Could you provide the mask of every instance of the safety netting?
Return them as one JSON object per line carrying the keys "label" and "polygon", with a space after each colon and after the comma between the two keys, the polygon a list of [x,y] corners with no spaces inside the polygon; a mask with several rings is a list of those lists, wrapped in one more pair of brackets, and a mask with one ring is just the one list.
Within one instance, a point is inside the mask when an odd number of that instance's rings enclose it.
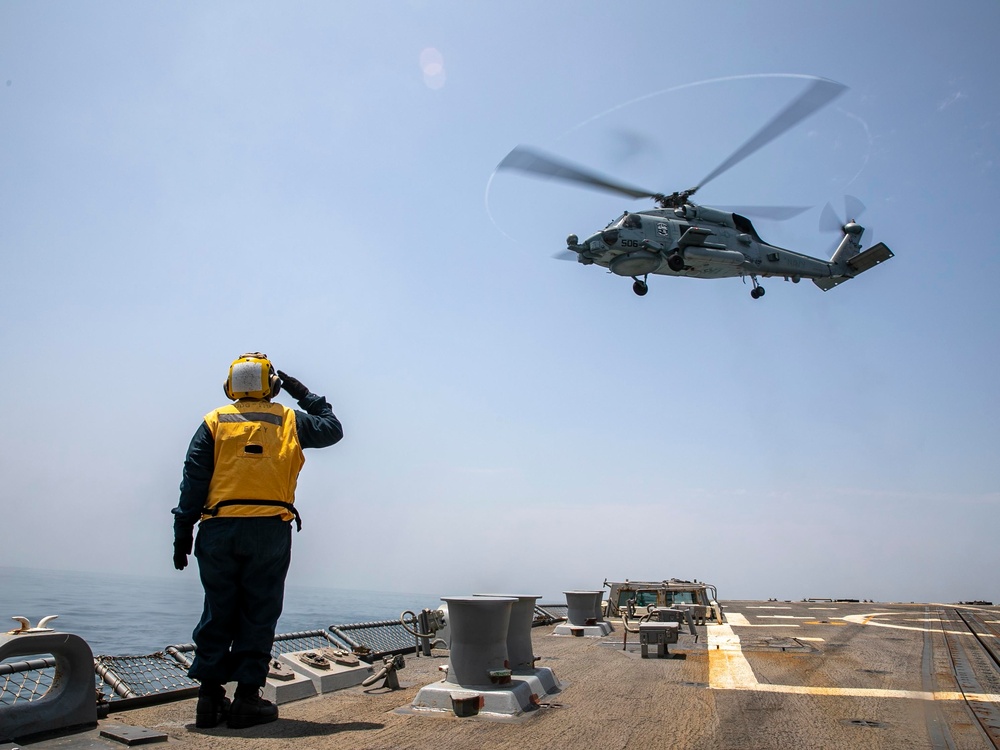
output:
{"label": "safety netting", "polygon": [[9,661],[0,663],[0,705],[12,705],[19,701],[33,700],[45,694],[53,684],[56,661],[54,657],[18,661]]}
{"label": "safety netting", "polygon": [[[370,662],[383,656],[416,651],[418,644],[417,638],[405,628],[401,620],[385,620],[362,623],[335,625],[330,626],[330,631],[363,659]],[[407,624],[412,628],[416,625],[416,619]]]}

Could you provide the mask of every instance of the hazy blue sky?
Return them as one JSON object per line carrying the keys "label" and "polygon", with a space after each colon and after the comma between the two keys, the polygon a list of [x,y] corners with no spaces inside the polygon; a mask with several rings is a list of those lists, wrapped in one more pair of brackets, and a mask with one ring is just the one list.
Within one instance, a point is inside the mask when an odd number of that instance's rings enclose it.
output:
{"label": "hazy blue sky", "polygon": [[[332,402],[347,435],[334,449],[308,453],[297,496],[306,527],[295,537],[291,580],[298,584],[451,594],[502,590],[553,595],[619,578],[693,577],[715,582],[724,598],[846,597],[934,601],[1000,597],[1000,399],[997,388],[1000,170],[1000,4],[994,0],[843,2],[465,2],[7,2],[0,4],[0,336],[6,380],[0,399],[0,565],[180,575],[171,566],[171,518],[185,449],[203,414],[224,402],[221,385],[233,357],[257,349]],[[868,206],[861,222],[897,253],[892,261],[829,292],[772,279],[759,302],[740,281],[651,278],[646,298],[602,269],[552,260],[570,232],[583,236],[648,203],[492,170],[513,146],[529,144],[629,182],[669,192],[697,183],[806,85],[805,75],[827,77],[851,87],[836,102],[719,178],[697,195],[704,205],[789,204],[815,207],[790,223],[754,222],[765,240],[826,257],[835,238],[817,231],[821,207],[854,194]]]}

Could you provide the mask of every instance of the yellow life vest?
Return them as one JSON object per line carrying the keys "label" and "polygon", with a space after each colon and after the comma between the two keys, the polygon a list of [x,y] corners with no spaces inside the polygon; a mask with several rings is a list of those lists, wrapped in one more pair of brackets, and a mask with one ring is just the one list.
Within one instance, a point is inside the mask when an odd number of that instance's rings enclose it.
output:
{"label": "yellow life vest", "polygon": [[202,518],[215,517],[278,516],[287,521],[295,520],[300,524],[298,514],[293,505],[298,474],[306,461],[298,439],[294,410],[282,405],[261,400],[244,400],[216,409],[205,416],[205,422],[214,439],[214,469]]}

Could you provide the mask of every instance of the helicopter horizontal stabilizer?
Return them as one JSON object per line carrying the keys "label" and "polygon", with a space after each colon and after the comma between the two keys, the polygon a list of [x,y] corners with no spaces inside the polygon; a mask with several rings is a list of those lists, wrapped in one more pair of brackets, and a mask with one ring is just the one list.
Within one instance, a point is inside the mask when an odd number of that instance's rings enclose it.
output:
{"label": "helicopter horizontal stabilizer", "polygon": [[856,273],[861,273],[888,259],[893,257],[893,253],[884,243],[880,242],[848,260],[847,265]]}
{"label": "helicopter horizontal stabilizer", "polygon": [[883,262],[893,257],[893,253],[884,243],[880,242],[846,261],[846,265],[851,269],[852,274],[819,278],[814,278],[813,281],[821,290],[826,291]]}
{"label": "helicopter horizontal stabilizer", "polygon": [[824,291],[827,291],[848,280],[853,277],[847,276],[839,276],[833,277],[814,278],[813,280],[814,284]]}

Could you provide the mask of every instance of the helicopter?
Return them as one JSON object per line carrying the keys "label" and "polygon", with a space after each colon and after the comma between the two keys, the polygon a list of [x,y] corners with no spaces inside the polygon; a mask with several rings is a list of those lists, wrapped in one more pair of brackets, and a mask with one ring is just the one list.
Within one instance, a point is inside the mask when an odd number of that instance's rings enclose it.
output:
{"label": "helicopter", "polygon": [[847,87],[832,80],[817,78],[807,88],[694,187],[666,194],[630,186],[604,177],[556,157],[525,146],[517,146],[498,164],[497,169],[517,170],[530,175],[573,183],[633,198],[652,198],[657,208],[633,212],[627,212],[581,242],[575,233],[567,237],[567,249],[555,257],[608,268],[611,273],[633,279],[633,291],[640,296],[647,294],[649,274],[709,279],[738,277],[752,280],[751,298],[758,299],[766,293],[758,278],[780,277],[798,284],[805,277],[825,292],[894,256],[882,241],[862,251],[861,239],[865,229],[855,220],[864,208],[859,200],[845,196],[846,220],[841,219],[828,203],[821,217],[821,227],[842,232],[843,236],[828,260],[781,248],[764,241],[744,213],[775,219],[787,219],[809,208],[789,207],[748,207],[737,212],[695,204],[690,198],[702,187],[839,96]]}

